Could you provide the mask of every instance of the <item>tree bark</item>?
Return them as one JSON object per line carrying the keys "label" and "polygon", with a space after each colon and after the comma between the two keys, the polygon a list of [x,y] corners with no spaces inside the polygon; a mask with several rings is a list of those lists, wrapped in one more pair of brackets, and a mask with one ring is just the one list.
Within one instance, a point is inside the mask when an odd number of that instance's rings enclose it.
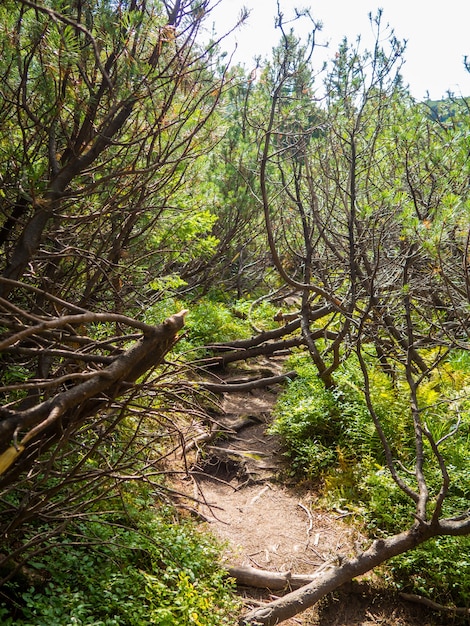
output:
{"label": "tree bark", "polygon": [[314,580],[315,574],[307,574],[301,575],[297,574],[293,574],[289,571],[285,572],[277,572],[266,570],[262,570],[251,567],[239,567],[235,566],[228,568],[228,572],[231,577],[235,579],[238,585],[250,587],[263,588],[274,590],[297,589],[306,585]]}

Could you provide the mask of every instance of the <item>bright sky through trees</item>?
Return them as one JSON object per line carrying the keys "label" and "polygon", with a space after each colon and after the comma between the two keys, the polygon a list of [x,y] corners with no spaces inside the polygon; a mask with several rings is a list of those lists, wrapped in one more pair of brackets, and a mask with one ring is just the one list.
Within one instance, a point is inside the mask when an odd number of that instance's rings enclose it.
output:
{"label": "bright sky through trees", "polygon": [[[295,8],[309,7],[313,18],[323,23],[323,29],[317,38],[318,43],[330,43],[326,54],[321,48],[317,50],[318,66],[326,58],[331,58],[344,35],[353,42],[359,33],[364,44],[371,43],[371,30],[368,15],[371,11],[374,15],[379,7],[383,9],[383,22],[390,24],[398,38],[407,40],[406,62],[402,69],[404,80],[416,98],[424,99],[428,91],[432,99],[438,99],[445,96],[449,90],[457,95],[470,96],[470,75],[463,66],[464,55],[470,56],[470,3],[466,0],[448,0],[444,3],[436,4],[421,0],[279,0],[285,19],[293,18]],[[266,56],[279,41],[280,33],[274,29],[274,20],[277,10],[277,0],[221,0],[213,15],[217,32],[221,33],[234,25],[243,5],[250,10],[249,21],[222,45],[230,54],[237,43],[234,61],[244,63],[249,69],[256,55]],[[294,27],[302,33],[300,25]]]}

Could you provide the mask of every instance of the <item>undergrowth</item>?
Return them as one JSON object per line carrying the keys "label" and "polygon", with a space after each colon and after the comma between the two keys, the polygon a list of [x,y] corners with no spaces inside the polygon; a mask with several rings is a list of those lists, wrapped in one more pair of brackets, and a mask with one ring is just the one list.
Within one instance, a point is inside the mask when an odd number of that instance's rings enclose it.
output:
{"label": "undergrowth", "polygon": [[149,493],[139,504],[134,495],[131,520],[127,509],[125,519],[118,513],[91,516],[70,526],[67,533],[55,538],[51,543],[47,552],[30,560],[27,567],[27,575],[3,586],[0,608],[0,621],[3,626],[50,626],[55,624],[85,626],[145,626],[152,623],[161,626],[222,626],[234,623],[237,607],[231,583],[218,565],[219,547],[209,536],[198,531],[193,523],[177,519],[170,509],[154,509]]}
{"label": "undergrowth", "polygon": [[[348,509],[355,520],[373,537],[393,534],[411,526],[414,520],[414,504],[395,484],[387,467],[383,450],[364,398],[362,373],[356,358],[352,355],[335,373],[335,388],[325,389],[310,358],[302,352],[290,357],[287,367],[296,370],[300,376],[290,382],[278,401],[272,431],[282,436],[292,473],[298,478],[321,485],[324,500],[327,504]],[[467,397],[470,386],[470,359],[463,353],[455,353],[420,386],[419,398],[423,419],[436,439],[444,438],[439,448],[450,476],[451,484],[442,515],[451,516],[467,511],[470,498],[470,471],[468,467],[468,455],[470,440],[470,406]],[[470,579],[467,574],[470,558],[470,537],[441,537],[392,560],[387,569],[390,578],[398,588],[430,597],[434,600],[470,606]],[[369,364],[372,401],[402,477],[414,488],[415,436],[409,413],[408,398],[405,383],[398,378],[394,381],[378,368],[371,357]],[[426,467],[426,477],[432,497],[441,488],[441,475],[437,464],[428,463]]]}
{"label": "undergrowth", "polygon": [[219,343],[225,343],[250,337],[253,333],[253,324],[265,330],[275,327],[275,323],[273,319],[276,310],[274,306],[267,302],[261,302],[253,309],[251,300],[240,300],[230,305],[208,297],[196,303],[188,303],[176,297],[170,297],[158,302],[147,310],[145,314],[145,321],[150,324],[157,324],[162,322],[165,318],[182,309],[188,309],[188,314],[185,320],[185,328],[182,338],[172,351],[180,355],[185,355],[190,359],[203,358],[207,353],[206,347]]}

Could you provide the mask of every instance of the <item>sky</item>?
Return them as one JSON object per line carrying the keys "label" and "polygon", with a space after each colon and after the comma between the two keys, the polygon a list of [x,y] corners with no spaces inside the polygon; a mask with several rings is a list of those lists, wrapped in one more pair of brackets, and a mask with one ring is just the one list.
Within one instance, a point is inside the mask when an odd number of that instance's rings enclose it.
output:
{"label": "sky", "polygon": [[[382,22],[391,26],[400,40],[406,39],[405,63],[402,68],[401,73],[413,96],[419,100],[426,99],[428,92],[431,99],[441,99],[450,91],[456,95],[470,96],[470,73],[465,70],[463,63],[464,55],[470,56],[470,0],[444,0],[438,3],[427,0],[279,0],[285,19],[294,14],[294,8],[309,8],[313,18],[323,23],[322,32],[317,35],[317,43],[328,44],[327,52],[318,47],[317,56],[319,69],[326,54],[328,59],[332,57],[344,35],[353,43],[359,34],[365,46],[372,44],[372,31],[368,16],[371,11],[374,15],[379,7],[383,9]],[[274,27],[274,19],[277,12],[277,0],[221,0],[209,18],[213,23],[217,33],[227,32],[236,22],[243,5],[251,11],[247,23],[222,43],[222,48],[231,54],[236,46],[233,61],[244,64],[248,70],[254,67],[253,58],[258,55],[268,56],[281,37]]]}

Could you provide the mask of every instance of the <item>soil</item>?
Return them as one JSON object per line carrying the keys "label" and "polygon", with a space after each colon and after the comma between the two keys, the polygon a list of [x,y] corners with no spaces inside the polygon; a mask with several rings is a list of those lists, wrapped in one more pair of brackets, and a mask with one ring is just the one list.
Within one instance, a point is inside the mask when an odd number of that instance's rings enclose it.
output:
{"label": "soil", "polygon": [[[180,478],[175,488],[191,497],[190,507],[208,526],[210,531],[226,544],[225,561],[227,566],[250,566],[272,571],[308,574],[334,560],[338,554],[352,554],[356,545],[365,540],[351,524],[345,511],[327,511],[318,506],[317,494],[298,485],[287,485],[280,480],[286,467],[279,438],[266,432],[272,418],[272,409],[281,386],[221,395],[220,414],[216,418],[218,429],[226,433],[188,454],[187,462],[191,460],[191,480]],[[379,624],[389,626],[443,626],[444,621],[420,605],[405,602],[381,585],[380,580],[372,574],[362,581],[353,583],[295,618],[282,622],[288,626],[370,626]],[[227,382],[282,372],[282,359],[273,358],[262,362],[258,361],[248,371],[231,369],[221,376]],[[248,609],[275,598],[268,590],[246,588],[240,590]],[[238,426],[242,420],[248,424],[236,433],[231,430],[232,425]]]}

